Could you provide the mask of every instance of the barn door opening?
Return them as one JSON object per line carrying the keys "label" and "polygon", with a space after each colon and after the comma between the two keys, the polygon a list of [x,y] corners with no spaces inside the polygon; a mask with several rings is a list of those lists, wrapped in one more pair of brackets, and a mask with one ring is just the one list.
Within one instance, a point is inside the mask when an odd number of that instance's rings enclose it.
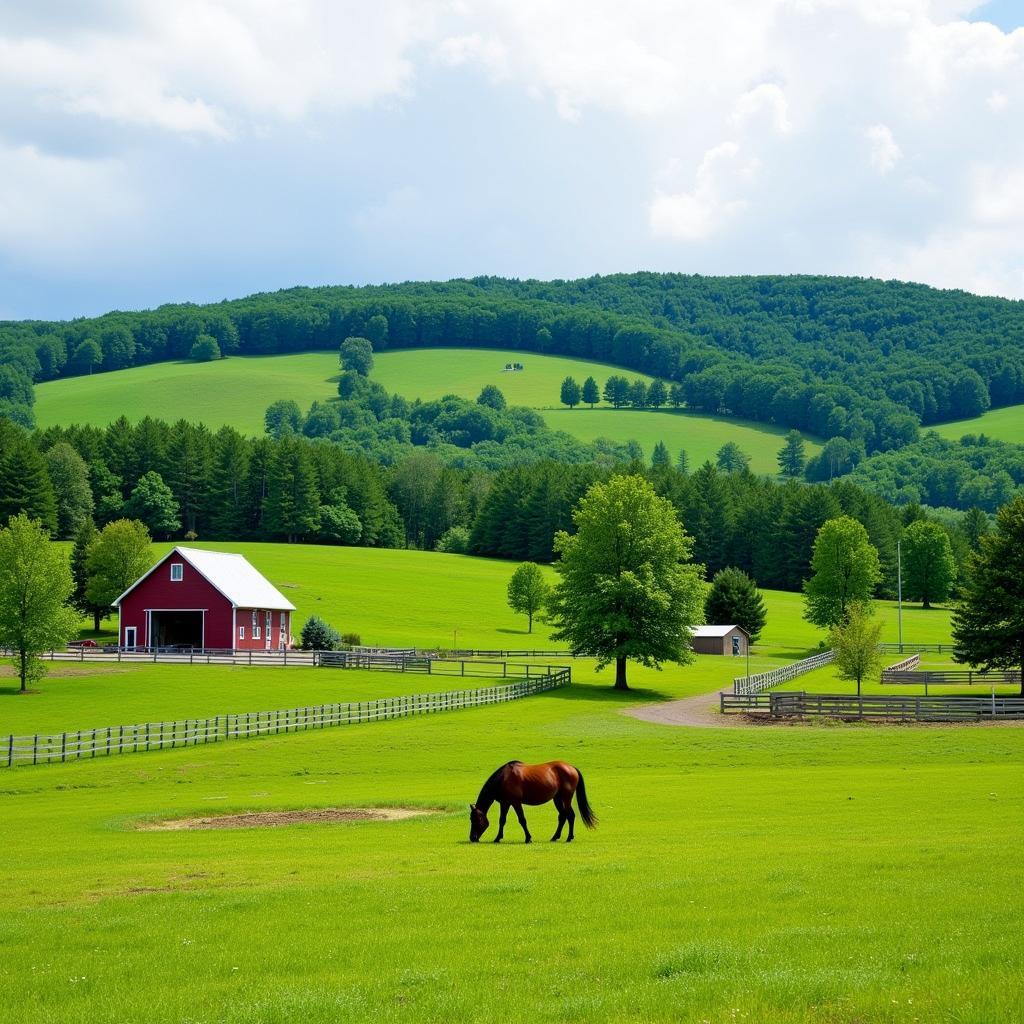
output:
{"label": "barn door opening", "polygon": [[152,635],[151,644],[161,648],[203,648],[203,611],[175,611],[152,611]]}

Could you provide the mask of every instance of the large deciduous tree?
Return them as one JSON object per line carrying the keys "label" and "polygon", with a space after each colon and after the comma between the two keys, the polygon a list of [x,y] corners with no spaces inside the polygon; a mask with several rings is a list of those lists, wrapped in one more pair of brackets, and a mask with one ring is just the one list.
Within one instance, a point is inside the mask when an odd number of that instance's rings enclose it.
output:
{"label": "large deciduous tree", "polygon": [[153,563],[150,534],[144,524],[135,520],[120,519],[106,525],[90,548],[86,560],[88,576],[85,595],[88,602],[104,609],[109,609],[115,599],[150,568]]}
{"label": "large deciduous tree", "polygon": [[705,618],[708,623],[720,625],[739,625],[747,632],[752,642],[756,642],[766,623],[766,614],[763,600],[754,581],[742,570],[730,567],[720,571],[714,576],[705,606]]}
{"label": "large deciduous tree", "polygon": [[8,526],[0,530],[0,647],[13,651],[13,663],[19,676],[21,692],[26,692],[29,683],[44,675],[44,666],[39,656],[45,651],[65,646],[75,633],[78,621],[77,614],[68,604],[74,585],[66,553],[50,541],[49,533],[38,520],[31,520],[23,513],[11,518]]}
{"label": "large deciduous tree", "polygon": [[933,601],[941,601],[947,598],[957,575],[957,567],[949,537],[941,525],[935,522],[921,519],[914,522],[906,529],[902,546],[904,586],[906,593],[911,599],[920,600],[923,608],[930,608]]}
{"label": "large deciduous tree", "polygon": [[346,370],[353,371],[365,377],[370,374],[373,364],[373,347],[369,339],[358,337],[348,337],[340,345],[340,360],[342,367]]}
{"label": "large deciduous tree", "polygon": [[168,536],[180,528],[179,507],[170,488],[165,483],[159,473],[152,471],[143,474],[126,503],[125,510],[129,516],[142,522],[153,533]]}
{"label": "large deciduous tree", "polygon": [[870,542],[864,526],[847,515],[825,522],[818,532],[811,559],[812,576],[804,584],[805,600],[804,617],[813,624],[825,628],[836,626],[843,621],[851,604],[870,601],[881,576],[878,552]]}
{"label": "large deciduous tree", "polygon": [[599,669],[614,661],[616,667],[615,688],[627,689],[627,658],[655,668],[667,660],[684,665],[692,659],[692,628],[701,621],[707,589],[703,567],[690,562],[693,542],[682,528],[671,502],[657,495],[650,483],[637,475],[625,475],[591,486],[574,512],[575,534],[559,531],[554,544],[561,557],[555,566],[560,578],[548,604],[555,630],[553,639],[568,642],[574,651],[596,657]]}
{"label": "large deciduous tree", "polygon": [[873,620],[871,604],[864,602],[854,602],[849,605],[842,621],[833,626],[830,632],[830,644],[835,653],[835,662],[840,678],[856,682],[858,696],[861,692],[862,680],[878,670],[881,663],[879,644],[882,624]]}
{"label": "large deciduous tree", "polygon": [[582,396],[582,392],[580,386],[572,376],[568,376],[561,382],[560,393],[560,401],[571,409],[580,403]]}
{"label": "large deciduous tree", "polygon": [[587,404],[592,408],[600,401],[600,390],[596,380],[593,376],[588,376],[582,385],[581,394],[582,401]]}
{"label": "large deciduous tree", "polygon": [[543,609],[550,593],[550,589],[539,566],[531,561],[518,566],[510,579],[507,590],[508,605],[513,611],[528,616],[528,632],[532,633],[533,617]]}
{"label": "large deciduous tree", "polygon": [[998,511],[994,531],[980,539],[980,551],[970,558],[962,588],[961,600],[953,614],[952,629],[955,646],[954,657],[958,661],[987,669],[1019,669],[1021,673],[1021,692],[1024,696],[1024,498],[1018,497]]}

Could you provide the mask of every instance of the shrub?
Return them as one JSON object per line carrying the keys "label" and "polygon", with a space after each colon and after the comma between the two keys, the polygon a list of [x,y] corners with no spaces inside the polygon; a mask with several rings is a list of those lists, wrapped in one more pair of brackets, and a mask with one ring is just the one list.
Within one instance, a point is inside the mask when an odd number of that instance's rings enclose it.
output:
{"label": "shrub", "polygon": [[434,548],[439,552],[465,554],[469,551],[470,533],[469,528],[462,526],[450,527],[440,538]]}
{"label": "shrub", "polygon": [[302,627],[300,638],[300,647],[304,650],[336,650],[341,640],[338,632],[319,616],[311,615]]}
{"label": "shrub", "polygon": [[341,638],[341,643],[348,646],[353,647],[361,646],[361,635],[350,632],[342,634]]}
{"label": "shrub", "polygon": [[204,334],[199,336],[193,345],[190,352],[190,357],[195,361],[211,361],[221,358],[221,350],[215,338],[209,335]]}

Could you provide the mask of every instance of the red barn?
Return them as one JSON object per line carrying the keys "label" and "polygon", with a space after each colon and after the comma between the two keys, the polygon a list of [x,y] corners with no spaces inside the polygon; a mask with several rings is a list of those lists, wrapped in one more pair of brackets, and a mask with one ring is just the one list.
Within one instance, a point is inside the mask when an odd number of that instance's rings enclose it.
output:
{"label": "red barn", "polygon": [[176,547],[113,602],[119,613],[119,644],[126,648],[175,647],[257,650],[284,650],[290,643],[291,614],[295,607],[241,555],[183,547]]}

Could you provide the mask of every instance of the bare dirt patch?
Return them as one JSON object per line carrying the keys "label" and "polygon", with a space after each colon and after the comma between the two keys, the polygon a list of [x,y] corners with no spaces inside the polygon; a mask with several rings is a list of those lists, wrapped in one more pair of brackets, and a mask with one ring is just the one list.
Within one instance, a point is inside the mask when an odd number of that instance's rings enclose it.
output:
{"label": "bare dirt patch", "polygon": [[251,812],[236,814],[188,818],[144,823],[138,826],[139,830],[150,831],[210,830],[215,829],[272,828],[308,823],[321,824],[346,823],[358,821],[393,821],[441,813],[441,811],[421,808],[383,807],[321,808],[304,810]]}

